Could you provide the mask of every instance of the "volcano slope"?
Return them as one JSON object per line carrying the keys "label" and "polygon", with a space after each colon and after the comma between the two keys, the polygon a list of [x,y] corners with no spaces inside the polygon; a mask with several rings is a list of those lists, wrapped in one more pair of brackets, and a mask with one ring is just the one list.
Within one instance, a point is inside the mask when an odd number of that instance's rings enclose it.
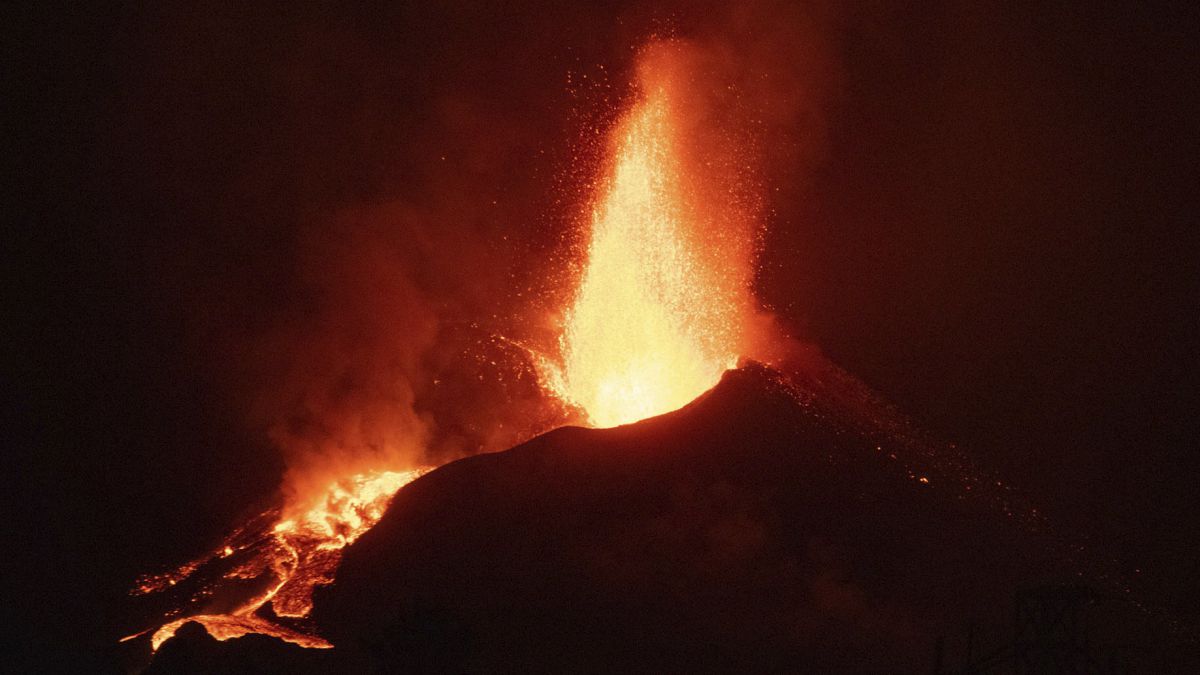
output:
{"label": "volcano slope", "polygon": [[[948,447],[923,444],[861,385],[832,366],[777,369],[751,363],[728,373],[714,389],[679,411],[614,429],[560,428],[502,453],[475,456],[444,466],[402,489],[379,524],[348,549],[334,585],[317,591],[315,619],[334,644],[384,668],[459,671],[677,671],[928,672],[934,665],[1015,659],[1010,640],[1016,590],[1090,578],[1036,516],[993,478],[982,478]],[[955,654],[953,645],[972,625],[973,655]]]}
{"label": "volcano slope", "polygon": [[1017,493],[973,467],[950,446],[927,443],[862,384],[813,353],[778,369],[751,363],[728,373],[714,389],[679,411],[615,429],[561,428],[504,452],[470,457],[436,469],[399,490],[383,520],[348,549],[332,586],[316,589],[314,619],[335,650],[306,650],[258,635],[218,642],[190,623],[163,646],[148,672],[887,672],[1196,672],[1196,642],[1161,614],[1141,609],[1097,557],[1055,534]]}

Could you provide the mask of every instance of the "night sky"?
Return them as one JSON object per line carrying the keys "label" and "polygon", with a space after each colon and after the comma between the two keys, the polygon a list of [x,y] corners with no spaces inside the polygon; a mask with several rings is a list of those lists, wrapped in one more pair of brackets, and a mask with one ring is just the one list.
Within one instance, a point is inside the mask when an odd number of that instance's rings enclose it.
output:
{"label": "night sky", "polygon": [[[824,6],[616,3],[546,8],[467,2],[295,7],[217,3],[198,9],[128,6],[5,9],[6,281],[4,445],[11,485],[5,491],[4,624],[19,651],[102,646],[118,636],[124,593],[137,574],[179,562],[212,544],[243,511],[275,490],[288,457],[271,443],[270,422],[289,414],[270,393],[313,384],[296,378],[296,364],[346,355],[353,386],[371,387],[380,362],[417,382],[443,373],[449,388],[410,390],[412,408],[439,421],[430,458],[506,447],[497,421],[520,419],[524,393],[471,380],[488,360],[461,357],[488,335],[513,331],[557,304],[555,277],[594,158],[584,137],[613,118],[637,46],[652,34],[685,37],[725,55],[752,117],[768,217],[757,294],[785,328],[873,387],[931,434],[957,444],[1043,506],[1048,518],[1092,542],[1142,578],[1140,590],[1185,617],[1200,618],[1197,422],[1197,245],[1193,139],[1197,99],[1192,12],[1140,3],[1086,3],[1081,9],[985,3],[867,3],[853,10]],[[349,355],[325,349],[328,341],[366,345]]]}

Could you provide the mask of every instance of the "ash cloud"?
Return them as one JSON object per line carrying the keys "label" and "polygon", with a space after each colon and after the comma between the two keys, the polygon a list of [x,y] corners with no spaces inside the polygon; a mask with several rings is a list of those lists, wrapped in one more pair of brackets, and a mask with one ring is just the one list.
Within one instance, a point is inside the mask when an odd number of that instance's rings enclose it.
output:
{"label": "ash cloud", "polygon": [[347,476],[363,470],[406,468],[422,464],[431,432],[429,418],[415,410],[416,386],[427,378],[421,359],[437,337],[438,322],[421,293],[413,286],[400,262],[402,245],[392,230],[346,216],[335,226],[304,232],[298,248],[301,300],[282,312],[275,325],[252,346],[250,356],[260,367],[261,379],[271,387],[257,396],[253,418],[285,456],[289,465],[284,488],[303,494],[322,489],[330,477]]}

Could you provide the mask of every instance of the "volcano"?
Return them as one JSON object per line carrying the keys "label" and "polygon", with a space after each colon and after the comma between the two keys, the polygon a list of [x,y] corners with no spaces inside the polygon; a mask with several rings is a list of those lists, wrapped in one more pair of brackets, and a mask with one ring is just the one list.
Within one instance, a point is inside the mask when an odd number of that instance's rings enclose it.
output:
{"label": "volcano", "polygon": [[[686,41],[652,40],[637,52],[630,89],[611,125],[596,130],[594,178],[580,202],[567,264],[545,282],[554,287],[528,337],[502,330],[488,337],[520,358],[472,352],[477,359],[530,384],[523,414],[473,415],[469,396],[421,397],[418,392],[444,381],[416,364],[445,337],[431,327],[407,368],[396,368],[396,335],[410,331],[408,318],[391,304],[408,286],[391,287],[380,330],[352,330],[335,343],[355,354],[373,354],[353,369],[320,338],[284,370],[297,370],[296,399],[282,403],[268,432],[290,461],[275,502],[201,556],[171,571],[141,577],[133,593],[161,606],[121,641],[157,649],[150,671],[435,672],[653,671],[860,672],[1106,671],[1125,663],[1125,650],[1142,648],[1135,661],[1164,671],[1171,660],[1144,652],[1169,623],[1142,608],[1102,557],[1056,532],[1021,494],[975,466],[953,446],[929,441],[868,388],[783,332],[753,293],[767,212],[753,167],[755,152],[731,85],[714,87],[705,51]],[[440,437],[455,426],[430,400],[440,400],[475,428],[513,426],[502,444]],[[341,232],[317,247],[322,260],[345,241]],[[503,408],[515,399],[498,391],[491,404]],[[330,371],[313,380],[310,363]]]}
{"label": "volcano", "polygon": [[921,441],[899,417],[850,376],[815,357],[779,369],[751,362],[726,373],[716,387],[679,411],[613,429],[560,428],[504,452],[473,456],[434,470],[401,489],[378,524],[347,549],[334,583],[316,591],[314,618],[336,649],[306,650],[258,636],[217,643],[192,626],[164,644],[152,672],[186,672],[213,666],[247,670],[264,659],[318,672],[347,668],[423,672],[666,670],[836,672],[928,672],[931,667],[1011,662],[1041,644],[1040,656],[1099,668],[1100,658],[1061,636],[1052,644],[1027,635],[1023,648],[1005,642],[1011,616],[1036,599],[1075,597],[1088,608],[1091,636],[1120,625],[1127,639],[1150,621],[1095,580],[1097,576],[1002,483],[980,475],[950,448]]}

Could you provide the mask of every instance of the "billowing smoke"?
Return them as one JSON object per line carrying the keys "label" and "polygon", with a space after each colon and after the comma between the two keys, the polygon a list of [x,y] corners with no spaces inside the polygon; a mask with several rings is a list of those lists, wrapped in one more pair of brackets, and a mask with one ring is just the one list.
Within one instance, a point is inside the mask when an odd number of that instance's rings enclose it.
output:
{"label": "billowing smoke", "polygon": [[266,429],[287,460],[286,490],[310,494],[308,481],[319,481],[312,489],[321,490],[330,477],[348,476],[367,470],[406,468],[423,464],[430,437],[430,420],[415,410],[416,388],[429,379],[421,360],[436,338],[439,323],[422,295],[408,279],[397,228],[387,228],[378,223],[346,216],[334,224],[302,233],[298,248],[299,300],[279,309],[277,323],[253,345],[252,357],[263,367],[263,381],[270,384],[256,395],[255,423]]}

